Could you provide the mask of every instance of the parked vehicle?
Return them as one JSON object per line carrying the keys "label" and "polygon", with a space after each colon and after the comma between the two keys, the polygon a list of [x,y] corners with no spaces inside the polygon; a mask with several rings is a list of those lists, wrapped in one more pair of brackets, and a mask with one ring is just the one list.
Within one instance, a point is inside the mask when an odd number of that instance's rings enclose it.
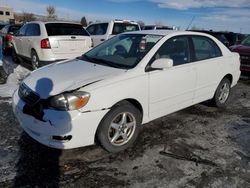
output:
{"label": "parked vehicle", "polygon": [[21,25],[16,24],[14,25],[6,25],[6,26],[2,28],[1,34],[2,42],[2,50],[3,54],[7,54],[12,48],[12,46],[13,34],[17,32],[21,27]]}
{"label": "parked vehicle", "polygon": [[246,35],[244,34],[239,33],[227,32],[223,32],[224,35],[227,39],[229,43],[229,46],[240,44],[246,37]]}
{"label": "parked vehicle", "polygon": [[141,29],[144,30],[177,30],[177,28],[173,26],[169,26],[157,25],[146,25]]}
{"label": "parked vehicle", "polygon": [[131,32],[118,35],[92,49],[79,58],[50,65],[32,72],[21,84],[19,88],[13,95],[13,107],[14,113],[25,131],[36,140],[48,146],[61,149],[74,148],[93,144],[97,141],[107,150],[111,152],[118,152],[127,148],[134,142],[139,133],[141,125],[158,118],[206,100],[211,100],[216,107],[224,107],[227,103],[232,87],[236,85],[240,75],[239,53],[232,53],[217,39],[209,35],[201,33],[158,30]]}
{"label": "parked vehicle", "polygon": [[53,62],[60,61],[67,59],[72,58],[79,56],[90,49],[92,44],[91,38],[84,28],[79,24],[63,22],[45,22],[37,21],[35,22],[30,22],[24,25],[16,34],[13,38],[13,50],[12,56],[14,61],[18,61],[19,58],[23,58],[29,60],[31,63],[34,70],[41,66],[49,64]]}
{"label": "parked vehicle", "polygon": [[6,24],[2,23],[0,23],[0,24],[0,32],[2,29],[3,28],[7,25]]}
{"label": "parked vehicle", "polygon": [[89,25],[86,29],[90,34],[92,39],[93,39],[94,46],[96,46],[103,42],[103,41],[107,40],[112,37],[118,34],[125,32],[131,31],[135,31],[140,30],[140,27],[138,23],[132,21],[122,20],[112,20],[114,21],[106,22],[94,23]]}
{"label": "parked vehicle", "polygon": [[250,75],[250,35],[242,41],[241,44],[237,45],[234,45],[230,47],[230,49],[232,52],[236,52],[240,54],[241,65],[240,67],[241,71],[242,71],[247,74]]}
{"label": "parked vehicle", "polygon": [[224,33],[220,32],[216,32],[211,30],[212,31],[202,30],[189,30],[191,31],[200,32],[212,35],[213,36],[219,40],[227,47],[229,47],[230,43],[226,37],[225,37]]}

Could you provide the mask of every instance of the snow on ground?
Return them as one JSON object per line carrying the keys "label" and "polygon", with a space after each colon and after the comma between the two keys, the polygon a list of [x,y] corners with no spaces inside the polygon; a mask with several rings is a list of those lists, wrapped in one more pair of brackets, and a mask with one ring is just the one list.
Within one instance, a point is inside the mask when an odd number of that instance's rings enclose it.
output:
{"label": "snow on ground", "polygon": [[4,57],[3,62],[3,68],[6,73],[7,73],[8,77],[6,83],[7,84],[0,85],[0,97],[12,97],[12,95],[17,88],[21,80],[22,81],[30,72],[31,71],[27,69],[20,65],[14,64],[10,57]]}

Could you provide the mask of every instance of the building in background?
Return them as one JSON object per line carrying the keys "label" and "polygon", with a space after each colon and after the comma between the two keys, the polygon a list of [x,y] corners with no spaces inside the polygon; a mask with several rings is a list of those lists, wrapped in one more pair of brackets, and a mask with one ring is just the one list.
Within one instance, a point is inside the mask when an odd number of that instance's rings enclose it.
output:
{"label": "building in background", "polygon": [[0,5],[0,23],[6,23],[4,24],[13,23],[14,21],[14,13],[12,8],[8,7],[1,7]]}

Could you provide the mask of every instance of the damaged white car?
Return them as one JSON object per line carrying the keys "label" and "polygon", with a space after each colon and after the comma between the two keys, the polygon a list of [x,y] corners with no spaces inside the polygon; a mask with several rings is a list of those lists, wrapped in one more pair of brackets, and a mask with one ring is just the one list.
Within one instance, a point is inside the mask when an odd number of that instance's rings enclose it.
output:
{"label": "damaged white car", "polygon": [[76,59],[57,63],[36,70],[22,82],[19,88],[13,95],[13,110],[23,129],[32,137],[41,143],[51,147],[63,149],[73,148],[91,145],[97,142],[110,152],[118,152],[127,148],[133,143],[138,135],[142,124],[195,104],[211,99],[216,106],[221,107],[225,106],[228,101],[231,87],[235,86],[240,76],[240,63],[238,54],[230,52],[220,41],[209,35],[200,33],[156,30],[157,31],[139,31],[119,35],[105,42]]}

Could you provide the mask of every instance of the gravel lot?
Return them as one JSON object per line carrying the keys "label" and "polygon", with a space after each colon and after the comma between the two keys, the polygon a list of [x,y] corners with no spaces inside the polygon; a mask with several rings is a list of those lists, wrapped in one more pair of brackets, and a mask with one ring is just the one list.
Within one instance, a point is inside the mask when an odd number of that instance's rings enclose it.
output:
{"label": "gravel lot", "polygon": [[94,146],[64,151],[51,149],[40,144],[33,140],[20,129],[12,111],[10,98],[0,96],[0,187],[78,187],[184,187],[216,187],[220,188],[241,187],[250,187],[250,79],[242,79],[233,90],[228,107],[224,109],[219,109],[212,107],[205,103],[196,105],[176,113],[161,118],[145,125],[138,139],[132,148],[118,154],[109,154],[98,146]]}

